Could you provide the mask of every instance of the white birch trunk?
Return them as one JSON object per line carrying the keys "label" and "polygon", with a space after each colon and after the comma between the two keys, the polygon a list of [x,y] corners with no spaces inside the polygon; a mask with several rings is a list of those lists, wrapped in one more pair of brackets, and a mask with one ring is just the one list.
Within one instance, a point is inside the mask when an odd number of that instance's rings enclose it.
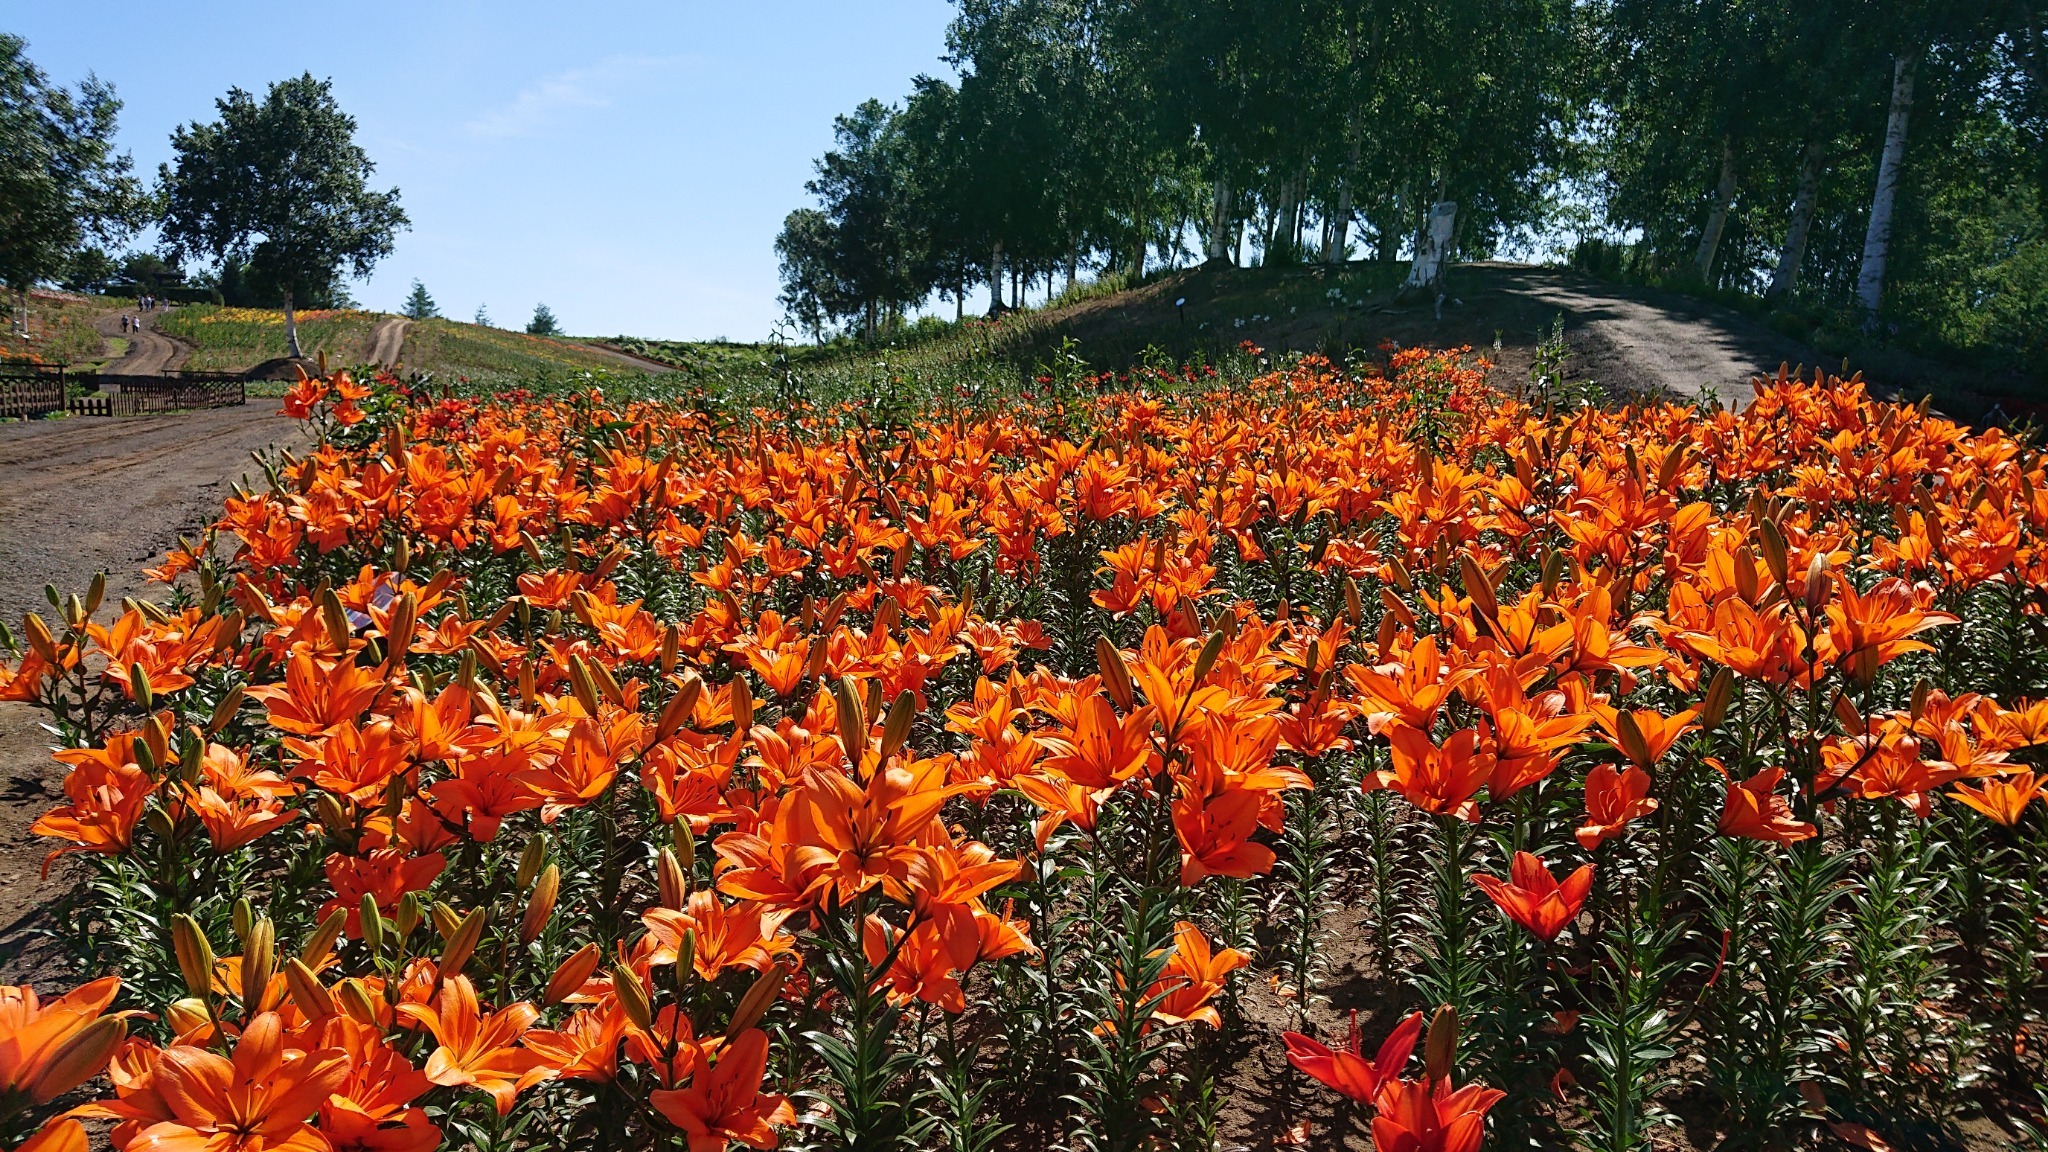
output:
{"label": "white birch trunk", "polygon": [[1809,238],[1817,201],[1821,162],[1824,154],[1824,143],[1817,138],[1808,142],[1803,153],[1794,204],[1788,224],[1785,241],[1771,281],[1765,293],[1765,299],[1774,301],[1789,297],[1796,287],[1800,268]]}
{"label": "white birch trunk", "polygon": [[1297,248],[1298,194],[1295,180],[1290,177],[1282,183],[1275,219],[1269,238],[1268,249],[1269,263],[1274,255],[1290,259]]}
{"label": "white birch trunk", "polygon": [[1736,158],[1732,138],[1724,134],[1722,141],[1722,155],[1720,172],[1715,191],[1715,198],[1696,257],[1696,271],[1701,282],[1709,281],[1737,186]]}
{"label": "white birch trunk", "polygon": [[1352,213],[1352,194],[1348,178],[1339,180],[1338,194],[1332,219],[1328,222],[1326,230],[1327,240],[1323,254],[1323,263],[1328,264],[1342,264],[1349,258],[1349,226]]}
{"label": "white birch trunk", "polygon": [[1206,258],[1212,262],[1222,261],[1234,263],[1234,230],[1232,218],[1233,192],[1227,176],[1219,171],[1214,181]]}
{"label": "white birch trunk", "polygon": [[1003,244],[998,240],[993,247],[989,275],[991,299],[988,315],[992,317],[999,315],[1003,310],[1004,281]]}
{"label": "white birch trunk", "polygon": [[304,358],[298,338],[292,292],[287,291],[284,295],[284,310],[287,341],[287,357],[295,359]]}
{"label": "white birch trunk", "polygon": [[1896,57],[1889,113],[1874,196],[1856,289],[1856,298],[1868,324],[1874,324],[1881,296],[1913,93],[1916,56],[1910,54]]}
{"label": "white birch trunk", "polygon": [[1410,288],[1439,287],[1454,236],[1458,206],[1456,201],[1441,200],[1431,206],[1424,231],[1418,237],[1415,257],[1405,287]]}

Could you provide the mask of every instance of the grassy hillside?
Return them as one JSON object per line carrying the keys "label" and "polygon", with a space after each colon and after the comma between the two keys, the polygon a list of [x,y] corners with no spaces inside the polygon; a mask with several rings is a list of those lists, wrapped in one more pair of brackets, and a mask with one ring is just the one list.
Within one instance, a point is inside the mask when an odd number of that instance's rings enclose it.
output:
{"label": "grassy hillside", "polygon": [[408,369],[479,379],[573,370],[633,371],[618,359],[574,341],[533,336],[523,333],[438,318],[415,322],[407,332],[402,359]]}
{"label": "grassy hillside", "polygon": [[[158,330],[193,347],[185,368],[212,371],[239,371],[285,355],[287,348],[283,311],[207,305],[190,305],[171,310],[158,320]],[[365,359],[370,347],[370,331],[381,317],[378,313],[352,310],[304,310],[295,314],[301,348],[309,358],[325,354],[331,363],[347,364]]]}
{"label": "grassy hillside", "polygon": [[[15,335],[13,323],[0,324],[0,358],[29,360],[49,364],[86,364],[100,361],[106,356],[105,341],[93,327],[97,318],[136,308],[133,298],[95,297],[38,291],[31,293],[28,306],[28,338]],[[4,297],[6,310],[11,317],[20,302],[9,293]]]}

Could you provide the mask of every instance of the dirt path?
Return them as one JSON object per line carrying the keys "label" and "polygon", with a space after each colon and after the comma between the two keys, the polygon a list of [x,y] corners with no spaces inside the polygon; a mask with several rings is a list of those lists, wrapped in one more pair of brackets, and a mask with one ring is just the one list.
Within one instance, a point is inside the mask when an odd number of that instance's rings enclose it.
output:
{"label": "dirt path", "polygon": [[610,358],[624,366],[639,371],[657,374],[673,373],[679,370],[676,366],[599,344],[578,341],[577,346]]}
{"label": "dirt path", "polygon": [[[1706,388],[1730,408],[1741,409],[1755,396],[1749,382],[1753,376],[1774,374],[1780,364],[1815,364],[1815,352],[1734,310],[1672,294],[1606,283],[1546,269],[1494,265],[1494,291],[1519,297],[1563,315],[1568,332],[1575,330],[1595,346],[1586,350],[1596,358],[1618,361],[1634,381],[1647,382],[1680,399],[1693,399]],[[1597,364],[1590,373],[1601,379]]]}
{"label": "dirt path", "polygon": [[[129,419],[73,418],[0,425],[0,615],[16,629],[27,610],[53,615],[41,589],[51,583],[62,593],[83,592],[95,571],[110,573],[101,619],[109,619],[123,596],[150,594],[138,570],[160,559],[181,534],[194,535],[217,515],[233,481],[258,472],[249,452],[274,444],[301,444],[296,426],[277,416],[277,402],[259,399],[242,408]],[[82,868],[60,864],[46,881],[38,876],[48,844],[29,834],[29,825],[59,797],[62,769],[48,757],[49,737],[38,725],[42,715],[20,704],[0,704],[0,983],[60,983],[60,949],[44,936],[52,902],[72,888]]]}
{"label": "dirt path", "polygon": [[398,316],[389,316],[378,321],[373,327],[370,334],[370,348],[367,357],[368,361],[388,368],[399,364],[402,360],[404,339],[412,320]]}
{"label": "dirt path", "polygon": [[141,328],[124,333],[121,329],[121,313],[101,317],[94,326],[101,335],[110,339],[126,339],[126,352],[122,357],[107,364],[104,370],[107,374],[130,375],[152,375],[179,368],[191,351],[186,345],[155,330],[155,324],[161,313],[134,313],[133,318],[139,321]]}

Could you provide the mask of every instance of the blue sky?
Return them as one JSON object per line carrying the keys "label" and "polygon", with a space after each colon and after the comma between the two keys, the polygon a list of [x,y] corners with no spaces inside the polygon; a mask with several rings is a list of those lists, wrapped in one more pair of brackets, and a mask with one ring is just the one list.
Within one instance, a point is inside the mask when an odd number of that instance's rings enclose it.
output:
{"label": "blue sky", "polygon": [[175,125],[214,115],[213,100],[235,85],[260,93],[268,82],[304,71],[333,79],[339,104],[358,120],[358,139],[378,166],[376,186],[397,186],[413,225],[372,278],[351,289],[367,308],[395,310],[417,276],[448,315],[468,319],[482,303],[500,326],[519,326],[543,300],[572,334],[761,339],[779,318],[773,239],[785,213],[805,202],[812,161],[831,143],[831,118],[870,96],[900,101],[917,72],[941,74],[947,0],[540,3],[280,4],[276,3],[116,4],[61,0],[0,0],[0,28],[27,39],[29,55],[55,80],[70,85],[94,71],[122,97],[121,143],[152,179]]}

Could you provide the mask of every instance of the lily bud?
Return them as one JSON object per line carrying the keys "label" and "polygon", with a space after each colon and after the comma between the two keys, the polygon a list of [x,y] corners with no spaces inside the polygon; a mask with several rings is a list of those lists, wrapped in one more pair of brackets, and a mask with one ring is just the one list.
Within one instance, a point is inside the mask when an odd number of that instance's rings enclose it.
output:
{"label": "lily bud", "polygon": [[454,908],[444,902],[436,901],[431,907],[431,915],[435,932],[445,940],[451,939],[455,932],[461,925],[462,917]]}
{"label": "lily bud", "polygon": [[307,938],[298,955],[300,961],[316,969],[331,955],[336,942],[345,928],[346,909],[336,908],[327,915]]}
{"label": "lily bud", "polygon": [[735,736],[743,736],[752,729],[755,704],[750,684],[745,675],[741,674],[735,676],[730,685],[728,698]]}
{"label": "lily bud", "polygon": [[340,798],[333,793],[321,792],[315,800],[315,814],[323,830],[334,839],[346,841],[354,831],[353,823]]}
{"label": "lily bud", "polygon": [[1361,625],[1363,616],[1362,599],[1357,582],[1348,574],[1343,581],[1343,589],[1346,615],[1350,623],[1354,628]]}
{"label": "lily bud", "polygon": [[1776,582],[1782,587],[1789,584],[1789,563],[1786,542],[1779,528],[1772,520],[1766,518],[1759,521],[1759,539],[1768,569]]}
{"label": "lily bud", "polygon": [[663,675],[671,674],[674,670],[678,659],[680,636],[678,627],[672,623],[664,628],[659,652],[658,667]]}
{"label": "lily bud", "polygon": [[246,945],[255,924],[254,907],[246,895],[237,899],[231,909],[231,924],[236,937]]}
{"label": "lily bud", "polygon": [[419,892],[408,892],[399,902],[393,922],[401,939],[411,935],[425,917],[426,906],[424,897]]}
{"label": "lily bud", "polygon": [[244,697],[245,690],[243,685],[235,684],[222,698],[213,711],[206,730],[208,736],[218,735],[234,718]]}
{"label": "lily bud", "polygon": [[690,889],[690,879],[673,849],[665,847],[659,853],[657,861],[657,876],[659,897],[662,907],[674,910],[682,910],[685,906]]}
{"label": "lily bud", "polygon": [[349,651],[353,630],[344,607],[335,593],[329,587],[320,598],[320,612],[322,621],[331,642],[338,651],[345,652]]}
{"label": "lily bud", "polygon": [[552,914],[558,898],[560,881],[560,872],[557,866],[550,864],[541,872],[523,913],[519,929],[519,937],[522,944],[530,943],[540,935]]}
{"label": "lily bud", "polygon": [[857,769],[865,749],[867,724],[856,684],[850,676],[842,676],[832,687],[836,708],[840,740],[849,762]]}
{"label": "lily bud", "polygon": [[1128,667],[1121,653],[1106,635],[1099,635],[1095,645],[1095,650],[1099,668],[1106,690],[1120,709],[1127,713],[1135,708],[1135,697]]}
{"label": "lily bud", "polygon": [[579,991],[595,972],[602,957],[602,950],[594,943],[587,943],[562,961],[549,980],[544,995],[544,1002],[549,1005],[558,1003]]}
{"label": "lily bud", "polygon": [[1803,597],[1809,612],[1819,612],[1826,601],[1829,588],[1828,579],[1829,566],[1825,553],[1815,552],[1805,576]]}
{"label": "lily bud", "polygon": [[547,848],[545,837],[536,833],[527,842],[523,849],[516,875],[516,887],[522,891],[532,884],[546,862]]}
{"label": "lily bud", "polygon": [[309,1019],[317,1021],[335,1013],[336,1009],[334,999],[318,978],[313,969],[297,958],[289,958],[284,965],[284,973],[287,989],[292,1000]]}
{"label": "lily bud", "polygon": [[271,919],[264,917],[256,920],[251,931],[245,939],[241,970],[242,981],[241,996],[244,1010],[253,1012],[262,1004],[276,961],[275,930]]}
{"label": "lily bud", "polygon": [[107,575],[103,570],[95,573],[90,582],[84,605],[84,614],[89,617],[96,613],[103,600],[106,587]]}
{"label": "lily bud", "polygon": [[1194,666],[1192,684],[1198,687],[1213,668],[1219,658],[1225,639],[1224,633],[1216,631],[1209,636],[1198,656]]}
{"label": "lily bud", "polygon": [[140,662],[134,662],[129,665],[129,685],[131,694],[139,707],[147,711],[153,707],[153,692],[146,671]]}
{"label": "lily bud", "polygon": [[1457,558],[1466,593],[1476,611],[1491,621],[1498,619],[1499,610],[1492,583],[1470,554],[1462,552]]}
{"label": "lily bud", "polygon": [[373,894],[365,893],[362,898],[360,908],[360,933],[365,946],[373,956],[381,952],[384,945],[386,927]]}
{"label": "lily bud", "polygon": [[735,1008],[732,1019],[726,1030],[727,1036],[734,1036],[757,1023],[765,1013],[784,983],[788,972],[779,965],[773,965],[756,979]]}
{"label": "lily bud", "polygon": [[176,1000],[168,1006],[165,1013],[166,1022],[170,1024],[174,1035],[183,1035],[211,1024],[211,1018],[206,1001],[189,997]]}
{"label": "lily bud", "polygon": [[1710,729],[1718,727],[1724,718],[1731,702],[1735,679],[1731,670],[1723,667],[1710,683],[1701,706],[1700,717],[1703,728]]}
{"label": "lily bud", "polygon": [[71,1035],[46,1059],[42,1072],[28,1087],[30,1101],[36,1105],[46,1104],[83,1084],[104,1069],[113,1052],[126,1037],[127,1028],[125,1019],[119,1015],[100,1017]]}
{"label": "lily bud", "polygon": [[357,1023],[374,1026],[380,1023],[376,1006],[365,985],[355,978],[351,977],[341,981],[333,991],[333,999],[339,1009]]}
{"label": "lily bud", "polygon": [[216,960],[212,949],[203,930],[196,920],[188,914],[178,914],[171,918],[174,950],[179,968],[188,989],[193,996],[203,1001],[210,1000]]}
{"label": "lily bud", "polygon": [[442,979],[450,979],[459,974],[470,958],[480,940],[484,925],[484,909],[480,907],[473,910],[464,918],[450,937],[439,961],[438,972]]}
{"label": "lily bud", "polygon": [[885,722],[881,748],[882,759],[886,760],[902,747],[909,737],[915,718],[915,697],[908,689],[901,692],[892,703]]}
{"label": "lily bud", "polygon": [[1545,598],[1554,597],[1565,573],[1566,557],[1562,551],[1553,550],[1545,555],[1541,570],[1540,581]]}
{"label": "lily bud", "polygon": [[614,993],[623,1012],[634,1025],[644,1031],[653,1028],[653,1013],[646,991],[635,974],[630,969],[616,965],[612,970]]}
{"label": "lily bud", "polygon": [[573,694],[588,716],[595,717],[600,714],[599,693],[588,664],[580,656],[572,655],[569,660],[569,670]]}
{"label": "lily bud", "polygon": [[693,713],[700,691],[699,682],[694,678],[686,679],[683,684],[664,706],[657,721],[656,736],[657,741],[666,739],[685,726]]}
{"label": "lily bud", "polygon": [[54,639],[47,626],[39,615],[31,612],[24,615],[23,622],[23,631],[33,651],[49,664],[56,665],[61,663]]}
{"label": "lily bud", "polygon": [[692,928],[683,931],[677,950],[676,972],[680,974],[688,973],[693,969],[695,956],[696,930]]}
{"label": "lily bud", "polygon": [[1446,1082],[1452,1071],[1459,1028],[1457,1016],[1451,1005],[1442,1005],[1435,1012],[1429,1025],[1425,1045],[1425,1075],[1432,1082]]}

